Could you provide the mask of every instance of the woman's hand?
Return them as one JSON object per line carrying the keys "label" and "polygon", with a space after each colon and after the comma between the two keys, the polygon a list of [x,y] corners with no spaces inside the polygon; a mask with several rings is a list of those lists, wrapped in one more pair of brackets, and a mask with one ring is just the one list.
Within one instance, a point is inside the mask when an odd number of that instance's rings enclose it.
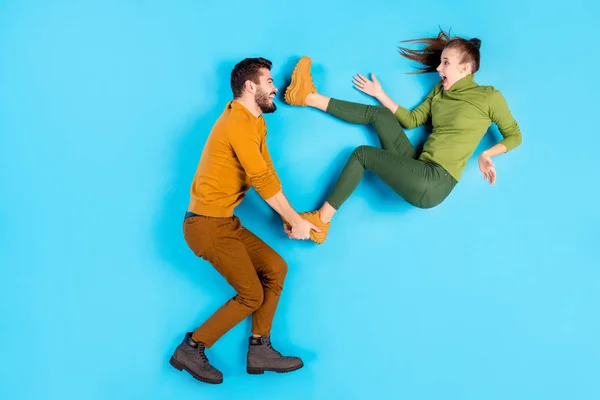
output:
{"label": "woman's hand", "polygon": [[367,94],[376,98],[380,98],[383,93],[383,90],[381,85],[373,73],[371,75],[372,81],[365,77],[360,73],[353,77],[353,82],[356,88],[361,91]]}
{"label": "woman's hand", "polygon": [[492,161],[491,157],[484,152],[479,155],[478,161],[479,167],[484,176],[484,180],[489,181],[490,185],[495,184],[496,180],[496,172],[495,167]]}

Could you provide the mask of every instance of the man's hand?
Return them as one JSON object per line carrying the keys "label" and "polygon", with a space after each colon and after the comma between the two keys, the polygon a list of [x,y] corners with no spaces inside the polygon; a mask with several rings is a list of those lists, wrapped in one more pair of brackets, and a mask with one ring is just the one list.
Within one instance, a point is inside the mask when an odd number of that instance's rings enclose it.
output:
{"label": "man's hand", "polygon": [[291,240],[292,236],[291,238],[292,231],[290,226],[284,221],[283,224],[284,231],[288,236]]}
{"label": "man's hand", "polygon": [[478,161],[479,167],[484,176],[484,180],[489,181],[490,185],[495,184],[496,180],[496,172],[495,167],[492,161],[491,157],[484,152],[479,156]]}
{"label": "man's hand", "polygon": [[295,227],[290,227],[287,223],[283,222],[284,231],[290,239],[294,239],[305,240],[310,238],[310,233],[311,229],[317,232],[321,232],[321,230],[313,224],[306,220],[300,218],[300,220]]}

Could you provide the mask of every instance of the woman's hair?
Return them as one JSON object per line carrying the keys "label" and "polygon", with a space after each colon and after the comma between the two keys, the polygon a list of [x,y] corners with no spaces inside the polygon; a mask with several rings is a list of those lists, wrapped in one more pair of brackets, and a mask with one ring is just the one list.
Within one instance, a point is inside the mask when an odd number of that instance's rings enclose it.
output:
{"label": "woman's hair", "polygon": [[442,29],[436,38],[424,38],[401,41],[422,44],[426,45],[423,49],[413,50],[401,47],[398,52],[403,56],[421,64],[422,66],[417,68],[417,72],[412,72],[419,74],[431,72],[435,72],[441,61],[441,57],[442,51],[446,48],[453,48],[458,50],[462,55],[460,62],[462,64],[467,63],[471,63],[473,73],[478,72],[480,65],[480,50],[481,41],[477,38],[473,38],[469,40],[458,37],[452,37]]}

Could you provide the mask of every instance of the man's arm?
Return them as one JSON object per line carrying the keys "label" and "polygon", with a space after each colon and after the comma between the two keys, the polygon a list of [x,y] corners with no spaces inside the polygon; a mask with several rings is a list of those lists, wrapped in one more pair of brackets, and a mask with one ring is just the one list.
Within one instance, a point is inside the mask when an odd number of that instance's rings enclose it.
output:
{"label": "man's arm", "polygon": [[[300,224],[305,222],[290,204],[282,189],[272,197],[265,200],[281,217],[287,225],[288,224],[292,229],[292,231]],[[274,167],[266,141],[263,144],[262,156],[265,161],[267,166],[278,183],[282,184]]]}
{"label": "man's arm", "polygon": [[265,200],[281,217],[284,221],[286,223],[291,226],[292,230],[293,231],[308,221],[304,220],[293,208],[285,195],[282,189],[273,196]]}
{"label": "man's arm", "polygon": [[[309,237],[311,228],[319,231],[316,227],[305,220],[294,210],[284,194],[279,180],[273,168],[270,167],[261,150],[260,138],[256,128],[249,124],[245,126],[243,125],[228,133],[228,138],[231,145],[242,166],[251,180],[252,184],[258,193],[292,228],[293,236],[296,238],[305,239]],[[268,151],[265,143],[265,150],[268,155]],[[270,162],[270,157],[267,157]]]}
{"label": "man's arm", "polygon": [[270,198],[281,190],[281,186],[262,155],[260,147],[260,139],[256,128],[250,123],[243,120],[238,120],[235,126],[228,127],[227,137],[234,152],[259,195],[264,199]]}
{"label": "man's arm", "polygon": [[268,150],[268,147],[265,139],[263,151],[262,152],[263,158],[265,161],[267,166],[275,178],[279,185],[281,185],[281,182],[279,177],[274,167],[270,154]]}

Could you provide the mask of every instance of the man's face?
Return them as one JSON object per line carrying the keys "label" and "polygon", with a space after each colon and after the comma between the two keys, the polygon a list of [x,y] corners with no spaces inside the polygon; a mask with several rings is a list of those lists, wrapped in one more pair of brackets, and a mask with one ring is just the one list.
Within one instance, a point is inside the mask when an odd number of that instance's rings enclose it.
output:
{"label": "man's face", "polygon": [[259,78],[259,83],[256,88],[255,100],[257,104],[263,113],[272,113],[276,111],[276,106],[273,100],[278,89],[275,87],[271,73],[267,68],[261,68],[261,74]]}

